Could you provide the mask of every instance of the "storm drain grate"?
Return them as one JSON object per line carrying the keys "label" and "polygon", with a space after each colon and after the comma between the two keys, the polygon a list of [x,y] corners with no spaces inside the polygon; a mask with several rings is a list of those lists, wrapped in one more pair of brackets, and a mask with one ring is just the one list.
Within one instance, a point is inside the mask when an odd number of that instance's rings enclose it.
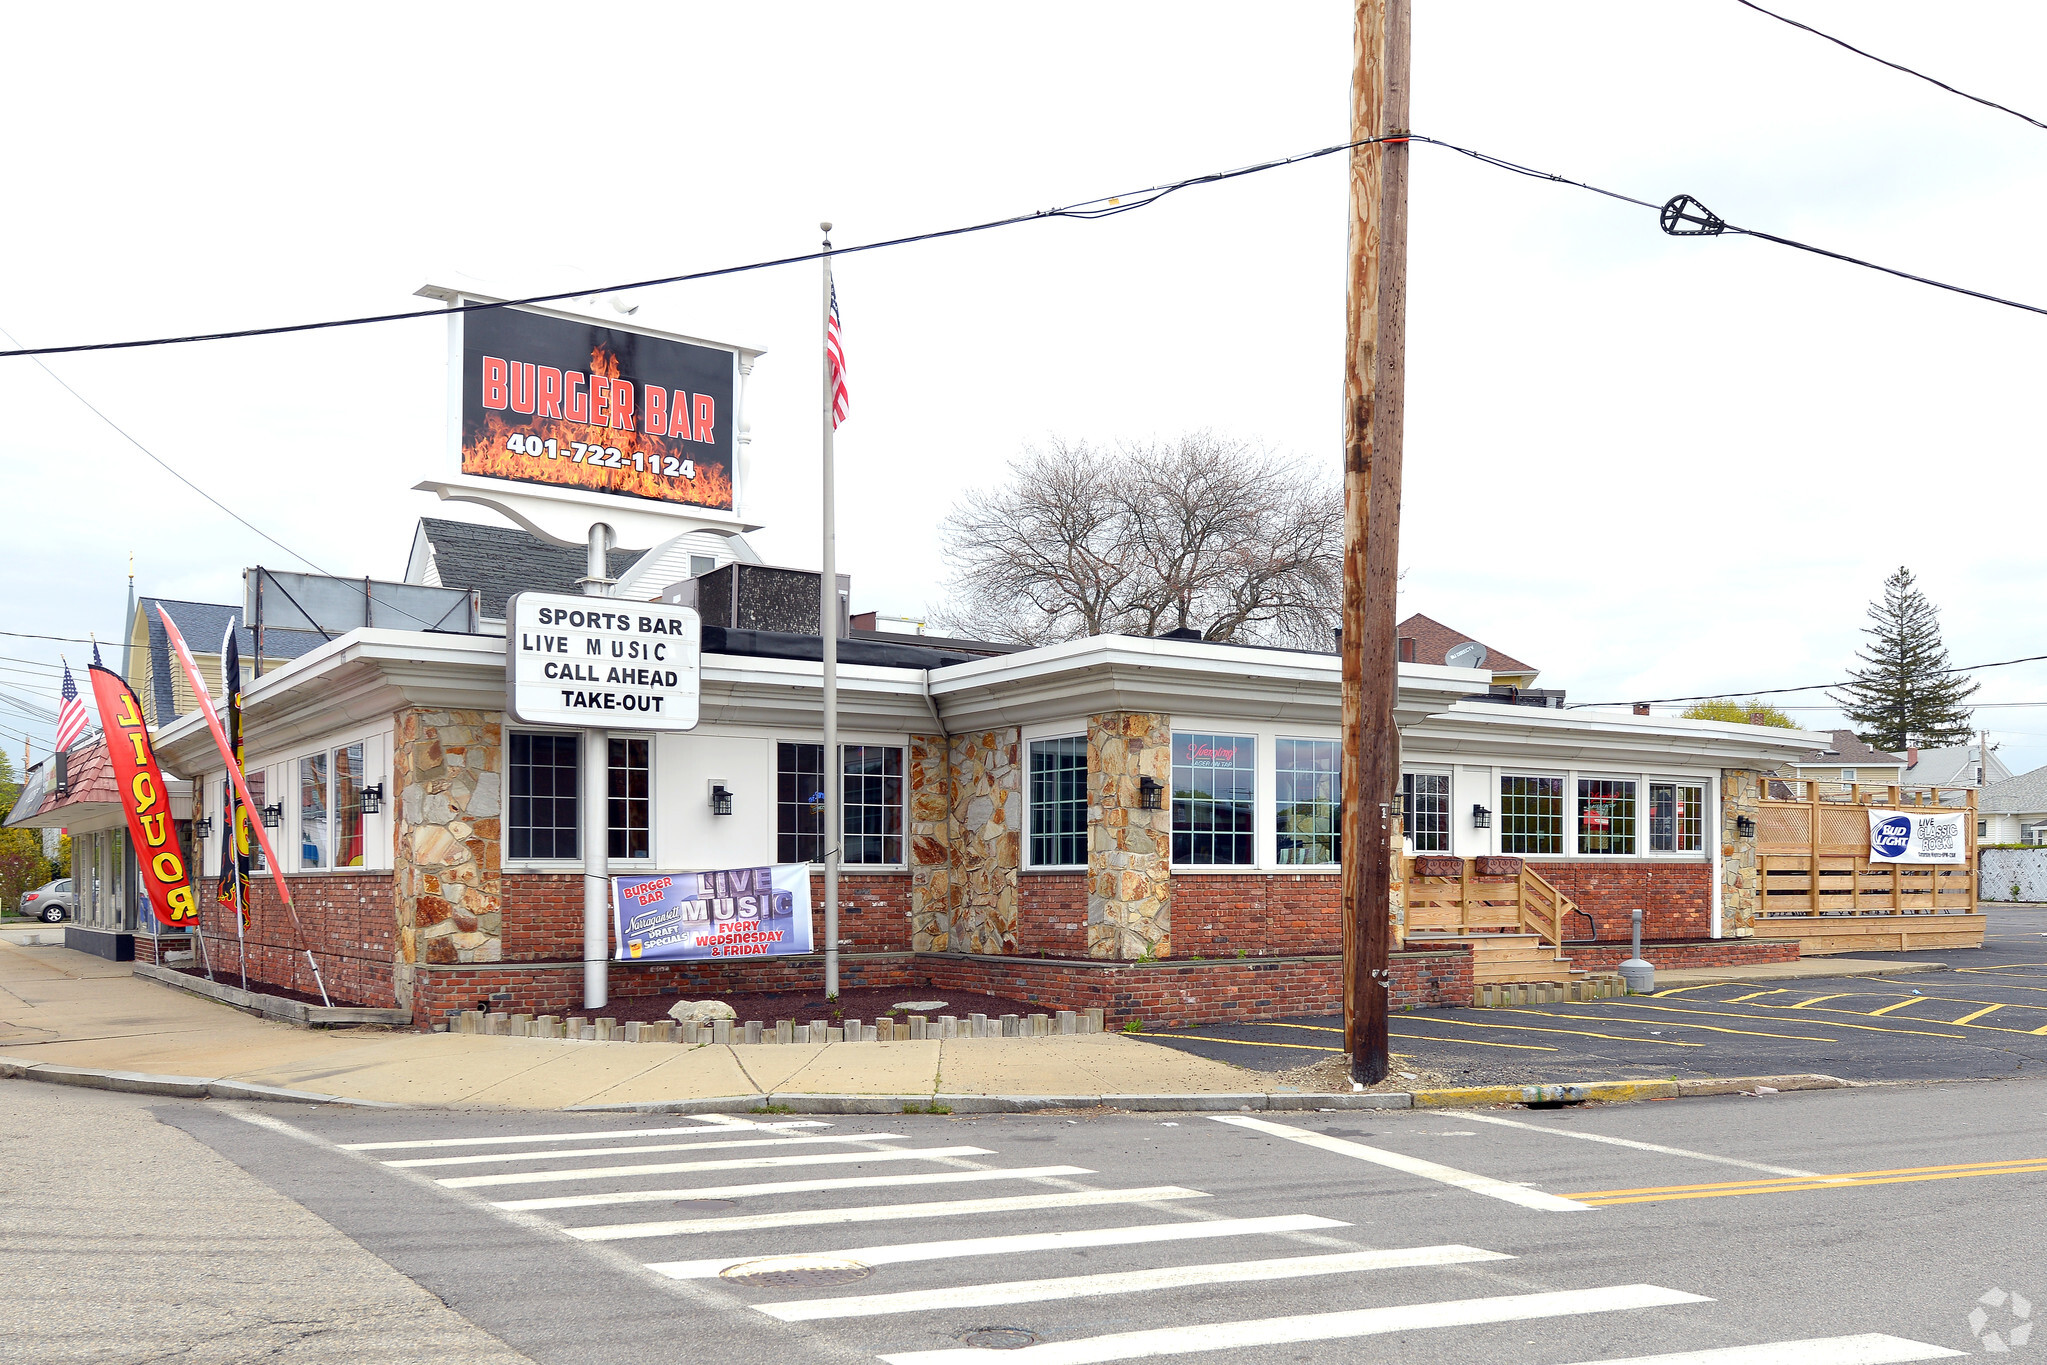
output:
{"label": "storm drain grate", "polygon": [[862,1280],[872,1274],[872,1266],[845,1258],[791,1256],[767,1258],[735,1264],[721,1272],[721,1278],[758,1288],[797,1288],[834,1286]]}

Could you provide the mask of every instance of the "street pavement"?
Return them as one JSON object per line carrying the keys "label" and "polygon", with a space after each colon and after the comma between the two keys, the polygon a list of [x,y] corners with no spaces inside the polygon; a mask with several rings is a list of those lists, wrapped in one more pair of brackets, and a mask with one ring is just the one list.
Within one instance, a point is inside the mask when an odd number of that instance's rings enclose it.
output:
{"label": "street pavement", "polygon": [[[1400,1012],[1388,1024],[1396,1066],[1436,1073],[1453,1086],[1548,1081],[1819,1073],[1855,1080],[1919,1080],[2002,1077],[2047,1065],[2047,907],[1991,908],[1986,944],[1980,949],[1912,953],[1945,969],[1900,976],[1734,981],[1667,987],[1648,994],[1586,1003]],[[1149,1030],[1140,1036],[1166,1047],[1260,1071],[1287,1070],[1342,1051],[1341,1017],[1305,1016],[1282,1021]]]}
{"label": "street pavement", "polygon": [[[1076,1114],[852,1119],[397,1111],[158,1101],[155,1136],[116,1131],[118,1146],[152,1154],[148,1170],[88,1163],[93,1198],[112,1202],[143,1181],[191,1211],[178,1242],[155,1245],[96,1229],[93,1254],[128,1273],[77,1277],[72,1318],[46,1329],[25,1309],[10,1326],[27,1359],[141,1361],[168,1299],[218,1293],[212,1246],[247,1252],[272,1234],[247,1219],[265,1185],[320,1222],[285,1223],[268,1270],[234,1260],[250,1318],[334,1326],[331,1345],[359,1330],[366,1285],[396,1303],[389,1276],[323,1277],[337,1233],[419,1288],[447,1358],[594,1365],[680,1361],[1045,1365],[1187,1355],[1226,1362],[1514,1360],[1521,1365],[1653,1360],[1669,1365],[1801,1365],[1934,1359],[2022,1343],[2047,1280],[2031,1211],[2047,1191],[2046,1083],[2025,1080],[1855,1089],[1577,1109],[1177,1115]],[[12,1213],[19,1284],[67,1267],[62,1208]],[[0,1081],[0,1123],[18,1129],[17,1092],[32,1088],[72,1134],[127,1099]],[[29,1161],[64,1170],[71,1144],[44,1150],[9,1145],[8,1181]],[[97,1316],[109,1348],[83,1355],[77,1325]],[[303,1333],[269,1359],[312,1359]],[[359,1360],[424,1358],[423,1342],[411,1354],[364,1350]]]}

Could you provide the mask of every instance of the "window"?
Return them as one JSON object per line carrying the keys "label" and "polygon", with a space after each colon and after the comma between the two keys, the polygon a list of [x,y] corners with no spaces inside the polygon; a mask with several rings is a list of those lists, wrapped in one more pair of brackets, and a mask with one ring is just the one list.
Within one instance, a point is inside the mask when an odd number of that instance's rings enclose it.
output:
{"label": "window", "polygon": [[608,858],[643,859],[650,857],[650,740],[646,738],[611,738],[608,743],[607,806]]}
{"label": "window", "polygon": [[1839,770],[1839,780],[1845,783],[1855,783],[1858,779],[1858,769],[1850,767],[1845,767]]}
{"label": "window", "polygon": [[1500,788],[1499,835],[1501,852],[1508,854],[1553,854],[1563,852],[1563,778],[1503,774]]}
{"label": "window", "polygon": [[327,866],[325,852],[328,830],[327,777],[327,755],[315,754],[299,759],[299,868],[316,869]]}
{"label": "window", "polygon": [[[901,865],[904,861],[904,751],[900,746],[842,745],[841,865]],[[782,862],[820,862],[823,856],[824,802],[822,744],[783,743],[777,745],[777,859]]]}
{"label": "window", "polygon": [[1650,783],[1649,852],[1696,852],[1703,848],[1704,816],[1704,789],[1702,785]]}
{"label": "window", "polygon": [[[260,822],[261,808],[265,802],[267,771],[260,769],[244,772],[244,778],[253,807],[242,811],[239,818],[253,825]],[[255,834],[252,828],[248,836],[253,871],[267,871],[268,867],[261,841]]]}
{"label": "window", "polygon": [[1409,773],[1402,776],[1403,823],[1415,854],[1451,852],[1450,815],[1450,778],[1448,774]]}
{"label": "window", "polygon": [[507,841],[511,859],[574,858],[578,856],[578,735],[515,733],[509,735]]}
{"label": "window", "polygon": [[1276,862],[1285,865],[1330,865],[1339,862],[1341,822],[1341,791],[1340,744],[1335,740],[1278,739],[1275,743]]}
{"label": "window", "polygon": [[716,566],[715,558],[711,556],[698,555],[692,554],[689,558],[689,575],[693,578],[712,572]]}
{"label": "window", "polygon": [[1254,864],[1255,737],[1175,732],[1173,738],[1172,862],[1177,864],[1246,866]]}
{"label": "window", "polygon": [[1081,736],[1032,741],[1029,747],[1030,864],[1040,867],[1084,866],[1087,862],[1087,740]]}
{"label": "window", "polygon": [[1578,786],[1579,852],[1586,854],[1631,854],[1635,852],[1636,784],[1631,781],[1607,779],[1579,778]]}
{"label": "window", "polygon": [[337,869],[365,867],[364,818],[362,808],[362,794],[365,784],[365,746],[360,742],[330,751],[333,790],[332,807],[335,813],[334,835],[331,850],[333,867]]}
{"label": "window", "polygon": [[217,824],[217,835],[222,845],[221,855],[209,872],[217,874],[223,864],[229,842],[233,837],[233,823],[225,817],[230,804],[235,806],[236,818],[244,828],[243,842],[253,871],[267,870],[261,843],[252,830],[260,820],[260,808],[264,802],[266,772],[261,769],[250,769],[243,774],[254,806],[243,806],[230,778],[224,776],[221,782],[220,818]]}

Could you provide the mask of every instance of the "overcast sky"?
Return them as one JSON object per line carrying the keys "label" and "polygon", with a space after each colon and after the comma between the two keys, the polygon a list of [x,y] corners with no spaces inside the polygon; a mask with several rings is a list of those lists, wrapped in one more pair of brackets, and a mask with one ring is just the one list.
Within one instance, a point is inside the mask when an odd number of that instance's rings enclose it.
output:
{"label": "overcast sky", "polygon": [[[18,7],[0,64],[10,130],[7,209],[0,219],[0,324],[28,345],[149,336],[402,309],[422,282],[473,277],[536,293],[719,266],[811,249],[826,217],[842,245],[1030,210],[1328,145],[1346,136],[1350,5],[1271,5],[427,5]],[[1413,163],[1403,614],[1420,610],[1538,666],[1575,701],[1620,701],[1839,678],[1886,573],[1908,563],[1939,607],[1957,664],[2047,652],[2040,629],[2043,319],[1747,239],[1667,239],[1649,212],[1418,146]],[[1176,194],[1155,207],[1099,223],[1048,222],[844,260],[838,268],[853,400],[840,440],[840,554],[859,609],[914,616],[940,597],[934,526],[958,495],[1049,434],[1101,442],[1211,428],[1338,467],[1346,213],[1341,157]],[[1726,0],[1671,4],[1415,0],[1415,128],[1657,202],[1686,191],[1731,221],[2046,305],[2047,133],[1854,56]],[[0,361],[10,632],[118,636],[131,550],[141,593],[233,602],[248,564],[399,578],[418,516],[489,517],[408,490],[454,465],[445,443],[445,322],[428,320],[298,336],[52,359],[52,368],[153,450],[296,553],[265,543],[150,464],[26,359]],[[768,561],[817,565],[817,269],[805,266],[647,292],[639,321],[766,348],[750,389],[755,485],[741,493]],[[2047,9],[2027,3],[1922,4],[1781,0],[1786,12],[1970,90],[2047,118]],[[1979,715],[2015,771],[2047,763],[2047,665],[1987,672]],[[59,643],[3,637],[0,688],[50,705]],[[0,744],[17,757],[23,727],[45,752],[49,730],[0,705]]]}

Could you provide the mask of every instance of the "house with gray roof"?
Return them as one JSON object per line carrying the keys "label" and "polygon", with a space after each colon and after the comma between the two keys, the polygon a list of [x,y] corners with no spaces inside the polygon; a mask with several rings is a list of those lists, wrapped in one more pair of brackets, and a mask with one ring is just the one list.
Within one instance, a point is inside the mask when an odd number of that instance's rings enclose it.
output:
{"label": "house with gray roof", "polygon": [[1794,765],[1794,776],[1830,782],[1868,786],[1900,785],[1907,781],[1903,774],[1908,765],[1907,757],[1876,748],[1863,742],[1850,730],[1832,730],[1830,744]]}
{"label": "house with gray roof", "polygon": [[[470,589],[480,593],[482,617],[502,621],[510,595],[520,591],[577,592],[586,570],[586,552],[582,547],[564,548],[518,527],[474,523],[424,516],[417,524],[404,578],[409,583]],[[610,550],[607,573],[616,583],[610,595],[644,601],[658,600],[665,587],[738,561],[757,564],[761,561],[742,536],[697,529],[647,550]]]}
{"label": "house with gray roof", "polygon": [[[241,622],[243,608],[237,605],[144,597],[137,599],[128,624],[126,679],[137,695],[152,726],[161,726],[196,708],[198,702],[181,667],[174,657],[158,608],[166,610],[191,651],[210,692],[222,696],[222,653],[228,623],[234,622],[239,658],[252,677],[256,645],[253,631]],[[325,641],[318,632],[272,629],[264,631],[264,669],[274,669],[313,650]]]}
{"label": "house with gray roof", "polygon": [[2029,772],[1994,782],[1979,794],[1979,818],[1983,823],[1982,843],[2047,844],[2047,765]]}

